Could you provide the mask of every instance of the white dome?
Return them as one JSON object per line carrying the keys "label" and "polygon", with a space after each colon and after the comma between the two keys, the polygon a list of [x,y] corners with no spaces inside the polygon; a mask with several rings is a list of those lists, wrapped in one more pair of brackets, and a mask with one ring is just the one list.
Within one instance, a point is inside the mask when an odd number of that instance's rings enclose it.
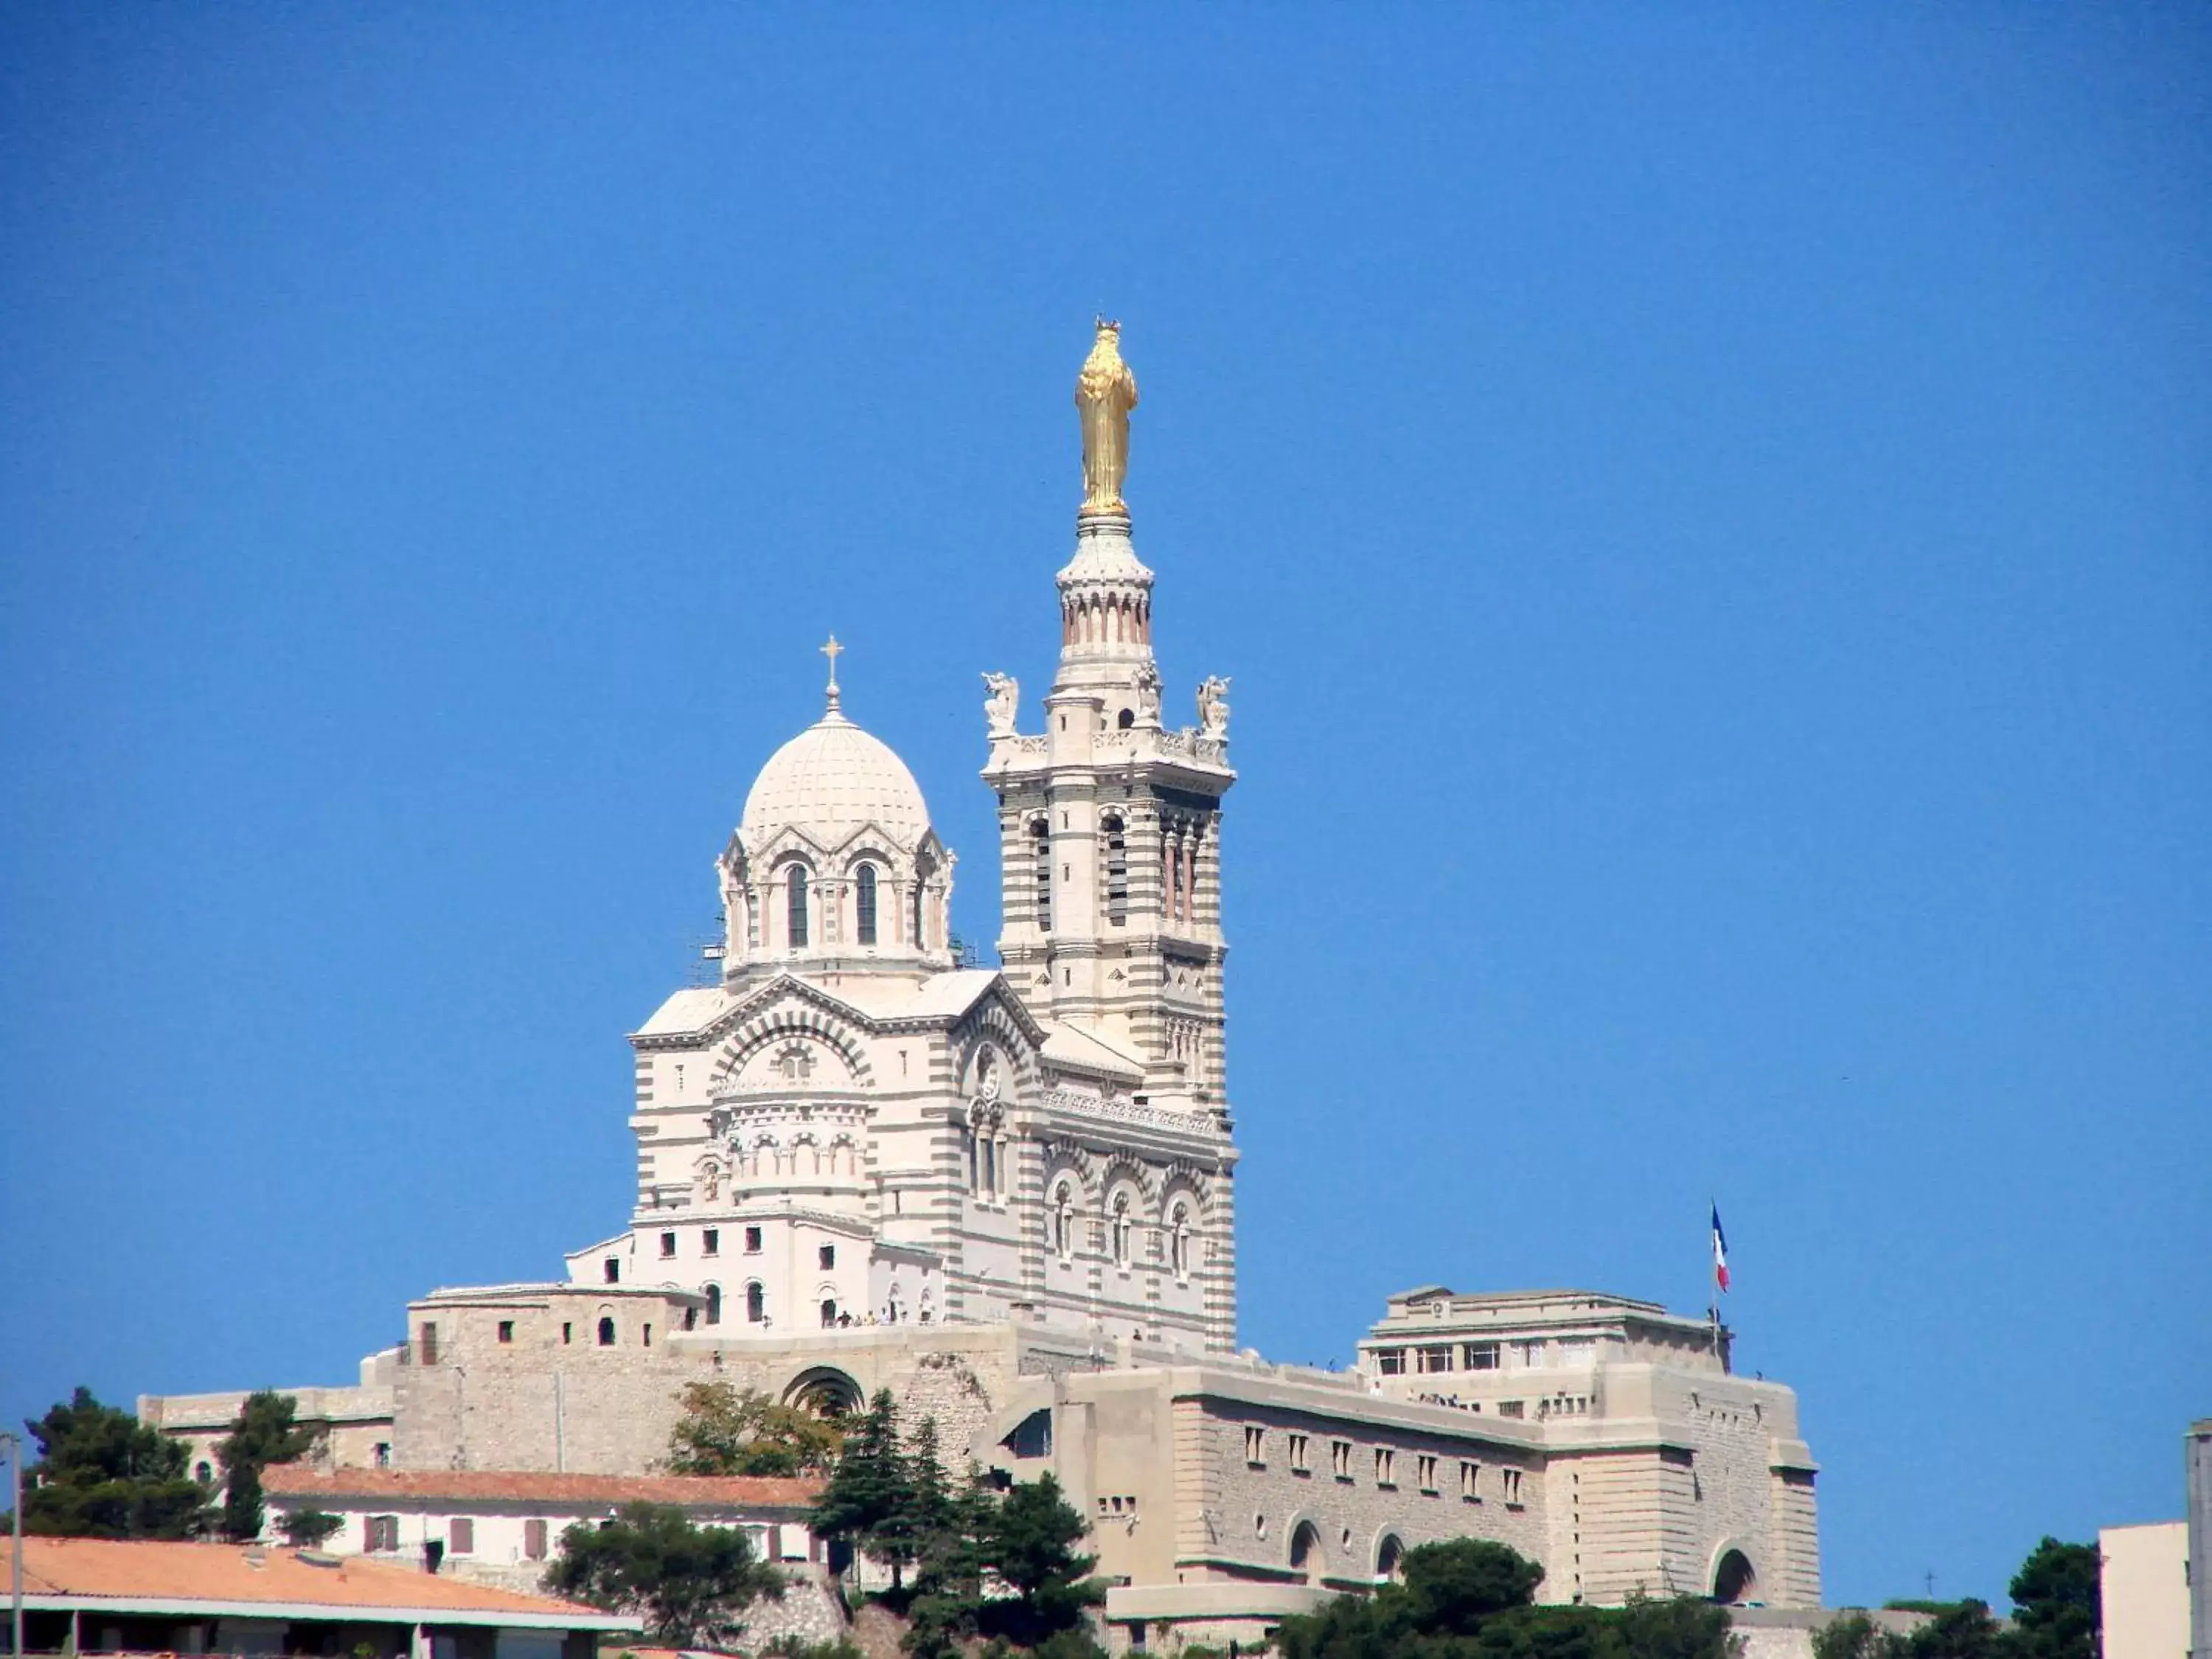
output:
{"label": "white dome", "polygon": [[833,706],[820,720],[783,744],[762,769],[746,799],[740,830],[746,842],[756,848],[787,826],[799,829],[824,848],[835,848],[866,823],[876,823],[909,851],[930,826],[926,802],[912,773],[890,748],[853,723]]}

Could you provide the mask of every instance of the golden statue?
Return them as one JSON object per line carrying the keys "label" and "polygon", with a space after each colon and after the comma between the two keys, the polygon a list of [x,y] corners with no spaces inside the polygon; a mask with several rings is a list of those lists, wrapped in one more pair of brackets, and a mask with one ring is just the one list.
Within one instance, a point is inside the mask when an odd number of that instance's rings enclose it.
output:
{"label": "golden statue", "polygon": [[1129,413],[1139,401],[1135,378],[1118,349],[1119,323],[1098,319],[1096,342],[1079,374],[1074,397],[1081,420],[1085,494],[1081,512],[1127,514],[1121,495],[1128,460]]}

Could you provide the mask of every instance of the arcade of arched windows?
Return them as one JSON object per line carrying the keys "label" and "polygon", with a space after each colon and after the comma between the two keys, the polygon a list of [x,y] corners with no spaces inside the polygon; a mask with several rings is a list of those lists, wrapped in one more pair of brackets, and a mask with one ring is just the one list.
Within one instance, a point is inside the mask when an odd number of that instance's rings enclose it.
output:
{"label": "arcade of arched windows", "polygon": [[851,1137],[840,1136],[824,1145],[810,1134],[801,1133],[786,1144],[773,1135],[760,1135],[745,1146],[735,1150],[733,1159],[734,1173],[738,1179],[789,1178],[857,1178],[860,1174],[859,1150]]}
{"label": "arcade of arched windows", "polygon": [[1102,1258],[1124,1272],[1142,1266],[1164,1266],[1178,1282],[1187,1282],[1201,1259],[1203,1199],[1194,1188],[1179,1182],[1171,1186],[1156,1207],[1133,1180],[1110,1180],[1103,1196],[1094,1198],[1080,1172],[1064,1167],[1049,1176],[1045,1184],[1045,1242],[1050,1255],[1068,1264],[1085,1255]]}
{"label": "arcade of arched windows", "polygon": [[805,854],[795,853],[780,858],[760,883],[749,881],[739,866],[726,864],[722,896],[726,949],[740,959],[753,951],[811,950],[837,945],[927,950],[942,943],[945,894],[939,862],[926,847],[908,859],[873,846],[864,846],[838,869],[823,872]]}
{"label": "arcade of arched windows", "polygon": [[1205,818],[1167,814],[1161,822],[1161,890],[1164,915],[1170,922],[1189,927],[1199,920],[1198,892],[1201,861],[1209,829]]}
{"label": "arcade of arched windows", "polygon": [[1063,598],[1063,645],[1150,644],[1150,597],[1141,592],[1135,593],[1069,595]]}

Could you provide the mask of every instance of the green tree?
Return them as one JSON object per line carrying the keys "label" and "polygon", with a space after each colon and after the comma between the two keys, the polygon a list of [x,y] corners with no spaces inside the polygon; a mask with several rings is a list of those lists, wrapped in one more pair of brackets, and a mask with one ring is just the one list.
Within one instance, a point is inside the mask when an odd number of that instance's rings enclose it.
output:
{"label": "green tree", "polygon": [[2004,1647],[1998,1627],[1985,1603],[1971,1598],[1952,1605],[1936,1613],[1929,1623],[1913,1632],[1905,1643],[1910,1659],[1998,1659]]}
{"label": "green tree", "polygon": [[1490,1615],[1531,1605],[1544,1569],[1503,1544],[1476,1539],[1457,1539],[1422,1546],[1407,1552],[1403,1559],[1402,1597],[1413,1627],[1425,1635],[1474,1635]]}
{"label": "green tree", "polygon": [[25,1424],[40,1449],[40,1462],[27,1471],[30,1484],[23,1500],[23,1530],[36,1534],[120,1539],[188,1539],[204,1534],[210,1522],[207,1489],[186,1476],[187,1450],[121,1410],[102,1405],[86,1388],[78,1387],[69,1402],[54,1405],[42,1419]]}
{"label": "green tree", "polygon": [[696,1526],[676,1507],[641,1503],[623,1506],[613,1523],[602,1527],[580,1522],[564,1530],[558,1555],[543,1578],[545,1589],[606,1610],[641,1615],[653,1637],[672,1645],[689,1647],[742,1633],[741,1613],[758,1599],[780,1597],[784,1591],[782,1574],[754,1557],[749,1540],[740,1529]]}
{"label": "green tree", "polygon": [[261,1535],[264,1519],[261,1474],[269,1464],[290,1462],[313,1450],[318,1438],[317,1431],[295,1423],[295,1399],[270,1390],[259,1390],[247,1396],[228,1436],[217,1447],[217,1458],[225,1476],[221,1526],[225,1536],[234,1542],[249,1542]]}
{"label": "green tree", "polygon": [[739,1391],[726,1382],[687,1384],[681,1396],[682,1414],[671,1435],[670,1453],[664,1464],[669,1473],[684,1475],[785,1477],[830,1473],[835,1466],[843,1436],[840,1425],[797,1407],[782,1404],[755,1389]]}
{"label": "green tree", "polygon": [[887,1389],[878,1391],[864,1416],[849,1428],[833,1472],[811,1514],[811,1525],[818,1536],[848,1543],[892,1568],[894,1598],[902,1596],[902,1571],[916,1559],[916,1543],[912,1527],[912,1489],[906,1462],[899,1445],[896,1401]]}
{"label": "green tree", "polygon": [[980,1611],[984,1629],[1033,1649],[1060,1636],[1086,1631],[1089,1610],[1104,1602],[1105,1584],[1090,1576],[1097,1559],[1074,1548],[1089,1530],[1083,1516],[1066,1502],[1055,1478],[1048,1472],[1035,1482],[1014,1486],[998,1504],[977,1550],[982,1565],[1012,1596],[988,1600]]}
{"label": "green tree", "polygon": [[1726,1609],[1693,1597],[1652,1599],[1634,1594],[1612,1620],[1631,1659],[1729,1659],[1731,1622]]}
{"label": "green tree", "polygon": [[1813,1634],[1813,1659],[1904,1659],[1908,1647],[1904,1638],[1882,1628],[1863,1612],[1852,1612],[1833,1620]]}
{"label": "green tree", "polygon": [[2101,1647],[2100,1555],[2094,1545],[2065,1543],[2046,1535],[2029,1555],[2008,1587],[2014,1608],[2014,1626],[2004,1642],[2009,1654],[2019,1659],[2096,1659]]}
{"label": "green tree", "polygon": [[287,1513],[279,1518],[277,1524],[288,1544],[295,1548],[316,1549],[344,1525],[341,1516],[324,1511],[309,1510]]}

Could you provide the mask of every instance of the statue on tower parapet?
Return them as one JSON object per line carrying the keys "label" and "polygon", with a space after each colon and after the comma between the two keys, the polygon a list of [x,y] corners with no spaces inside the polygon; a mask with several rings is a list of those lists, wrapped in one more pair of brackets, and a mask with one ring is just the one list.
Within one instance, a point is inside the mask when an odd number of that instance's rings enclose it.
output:
{"label": "statue on tower parapet", "polygon": [[1085,514],[1127,514],[1121,493],[1127,469],[1130,411],[1137,405],[1138,393],[1134,374],[1121,356],[1118,347],[1119,323],[1098,318],[1095,343],[1079,375],[1074,398],[1080,415],[1085,495],[1080,510]]}
{"label": "statue on tower parapet", "polygon": [[1201,735],[1210,739],[1225,740],[1231,709],[1227,696],[1230,684],[1227,677],[1209,676],[1199,686],[1196,698]]}
{"label": "statue on tower parapet", "polygon": [[983,676],[987,687],[985,707],[989,735],[994,737],[1012,735],[1015,729],[1018,696],[1018,683],[1013,677],[996,672],[986,672]]}

